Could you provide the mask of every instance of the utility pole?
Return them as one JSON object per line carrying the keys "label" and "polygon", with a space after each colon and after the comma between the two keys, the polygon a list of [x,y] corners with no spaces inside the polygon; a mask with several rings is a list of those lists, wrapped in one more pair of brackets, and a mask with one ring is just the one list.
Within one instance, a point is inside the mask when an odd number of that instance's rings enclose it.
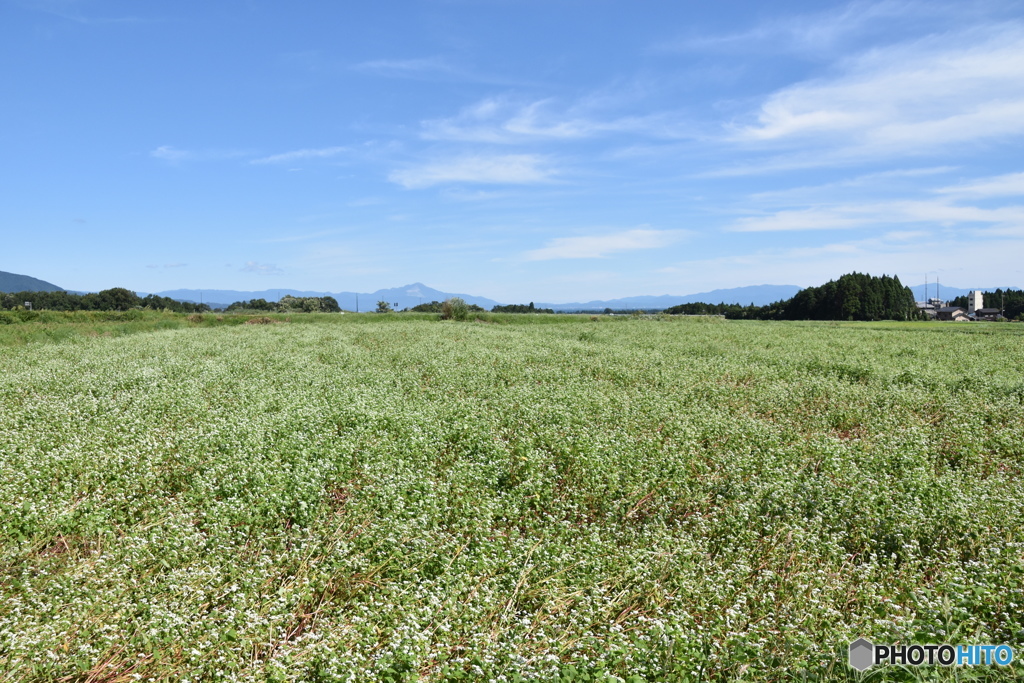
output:
{"label": "utility pole", "polygon": [[359,298],[357,293],[356,295],[356,311],[358,314],[359,310]]}

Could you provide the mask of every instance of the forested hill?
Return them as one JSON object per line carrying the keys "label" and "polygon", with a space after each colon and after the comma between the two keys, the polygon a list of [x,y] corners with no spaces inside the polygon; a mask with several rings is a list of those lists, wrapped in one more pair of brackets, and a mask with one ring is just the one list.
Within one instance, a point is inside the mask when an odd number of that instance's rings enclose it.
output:
{"label": "forested hill", "polygon": [[891,319],[902,320],[911,318],[916,311],[915,301],[911,290],[900,283],[898,277],[875,277],[857,272],[842,276],[819,287],[812,287],[802,290],[784,304],[781,313],[782,319],[797,320],[803,319],[820,320],[874,320]]}
{"label": "forested hill", "polygon": [[683,314],[698,314],[702,313],[723,314],[728,318],[741,319],[785,320],[909,320],[916,315],[915,301],[910,289],[902,285],[897,277],[882,276],[876,277],[867,274],[851,273],[820,286],[803,289],[791,298],[763,306],[742,307],[725,305],[687,304],[667,309],[666,313]]}
{"label": "forested hill", "polygon": [[0,292],[5,292],[9,293],[27,291],[40,291],[45,292],[62,291],[63,288],[48,282],[29,276],[0,271]]}

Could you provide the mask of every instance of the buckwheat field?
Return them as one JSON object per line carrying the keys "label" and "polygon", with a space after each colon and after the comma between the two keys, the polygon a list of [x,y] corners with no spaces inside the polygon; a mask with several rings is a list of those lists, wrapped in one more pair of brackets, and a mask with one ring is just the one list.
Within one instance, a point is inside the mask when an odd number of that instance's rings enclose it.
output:
{"label": "buckwheat field", "polygon": [[75,337],[0,347],[0,681],[439,681],[1012,680],[1021,667],[871,669],[862,676],[846,666],[846,646],[859,635],[881,643],[1008,643],[1024,657],[1024,325],[768,323],[695,319],[634,319],[524,316],[465,323],[351,314],[266,325],[189,326],[114,337]]}

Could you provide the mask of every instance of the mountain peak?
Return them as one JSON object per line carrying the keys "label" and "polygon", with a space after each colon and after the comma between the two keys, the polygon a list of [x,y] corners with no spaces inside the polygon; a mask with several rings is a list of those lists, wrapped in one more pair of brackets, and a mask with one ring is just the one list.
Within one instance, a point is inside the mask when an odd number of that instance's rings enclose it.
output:
{"label": "mountain peak", "polygon": [[63,288],[48,282],[29,276],[0,271],[0,292],[43,291],[65,291]]}

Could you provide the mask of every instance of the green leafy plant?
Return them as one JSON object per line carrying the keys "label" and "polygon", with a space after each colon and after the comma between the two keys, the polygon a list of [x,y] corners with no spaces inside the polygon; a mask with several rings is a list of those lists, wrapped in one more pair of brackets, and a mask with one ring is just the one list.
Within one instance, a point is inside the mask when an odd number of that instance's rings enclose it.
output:
{"label": "green leafy plant", "polygon": [[458,297],[453,297],[443,301],[441,309],[441,320],[448,320],[464,321],[468,319],[469,315],[469,308],[465,301]]}

